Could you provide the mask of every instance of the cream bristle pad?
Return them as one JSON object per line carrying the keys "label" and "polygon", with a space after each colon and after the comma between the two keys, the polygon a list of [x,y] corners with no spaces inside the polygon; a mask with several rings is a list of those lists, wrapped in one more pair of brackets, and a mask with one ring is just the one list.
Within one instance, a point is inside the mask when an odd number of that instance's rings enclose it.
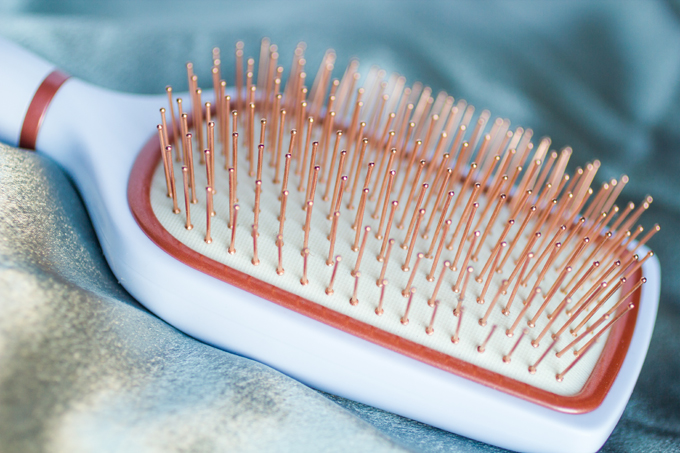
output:
{"label": "cream bristle pad", "polygon": [[[234,255],[227,252],[231,239],[231,231],[228,227],[229,184],[222,155],[215,156],[214,210],[217,214],[212,219],[212,243],[206,243],[206,171],[195,152],[195,173],[198,203],[191,205],[192,230],[185,229],[184,198],[181,185],[182,164],[174,162],[181,214],[173,214],[162,164],[157,167],[152,184],[150,197],[153,210],[163,227],[179,241],[202,255],[335,311],[432,349],[555,394],[567,396],[577,394],[587,381],[605,345],[608,332],[599,339],[560,383],[556,378],[576,357],[570,352],[559,358],[554,354],[575,339],[566,331],[532,376],[528,370],[554,341],[549,337],[569,319],[564,310],[536,348],[529,343],[542,331],[548,320],[547,316],[566,296],[559,290],[548,307],[514,352],[509,363],[501,359],[512,349],[524,328],[543,302],[543,297],[538,296],[510,338],[506,334],[528,298],[536,276],[519,289],[508,316],[501,314],[517,279],[508,288],[507,295],[500,297],[484,327],[478,322],[485,314],[503,279],[509,277],[527,241],[526,236],[516,245],[501,274],[495,274],[483,305],[475,302],[484,284],[475,282],[511,214],[505,205],[484,244],[477,261],[467,264],[474,267],[463,302],[464,312],[457,345],[451,341],[459,320],[453,313],[460,296],[451,290],[461,272],[460,265],[470,244],[466,243],[456,271],[448,270],[437,297],[440,301],[432,336],[425,333],[434,309],[428,303],[446,259],[453,260],[462,232],[462,225],[453,252],[444,248],[433,282],[425,280],[433,261],[423,257],[412,285],[416,289],[406,326],[401,323],[408,299],[401,294],[412,274],[401,270],[407,251],[401,248],[408,226],[398,230],[395,225],[402,216],[399,210],[389,236],[395,239],[385,276],[388,281],[383,302],[384,313],[379,317],[376,312],[382,290],[376,283],[383,264],[377,260],[382,242],[375,237],[379,222],[371,216],[379,200],[367,203],[362,230],[368,224],[372,228],[361,263],[357,306],[349,304],[356,280],[350,275],[358,254],[350,249],[356,238],[352,227],[357,211],[347,209],[347,195],[341,207],[334,254],[341,257],[332,295],[325,294],[334,267],[326,264],[329,250],[330,202],[321,201],[325,184],[319,184],[314,201],[309,241],[308,286],[300,283],[303,271],[303,227],[307,213],[302,209],[306,191],[298,192],[299,177],[295,173],[297,162],[292,162],[288,187],[289,193],[284,232],[283,261],[284,275],[277,275],[278,251],[276,244],[279,222],[281,184],[273,184],[274,170],[269,164],[269,153],[264,154],[258,246],[259,266],[252,265],[253,249],[252,226],[255,197],[254,178],[248,175],[247,147],[239,146],[238,199],[239,210]],[[419,234],[410,264],[412,270],[418,252],[426,253],[430,246],[433,227],[427,240]],[[554,268],[549,270],[541,286],[544,296],[559,274]],[[579,333],[595,321],[619,299],[616,293]],[[590,282],[575,292],[570,307],[583,296],[594,282]],[[449,237],[463,213],[465,198],[454,215]],[[494,325],[498,326],[481,354],[477,347],[484,343]],[[519,220],[505,239],[510,243],[519,229]],[[488,201],[482,194],[479,198],[478,216]],[[579,269],[588,255],[587,250],[572,268]],[[568,255],[566,249],[557,259],[557,264],[563,264]],[[457,196],[462,186],[459,182],[452,187]],[[364,167],[360,174],[360,188],[366,172]],[[577,347],[583,346],[590,337],[583,340]],[[395,189],[391,201],[399,194]],[[358,193],[353,204],[358,205]]]}

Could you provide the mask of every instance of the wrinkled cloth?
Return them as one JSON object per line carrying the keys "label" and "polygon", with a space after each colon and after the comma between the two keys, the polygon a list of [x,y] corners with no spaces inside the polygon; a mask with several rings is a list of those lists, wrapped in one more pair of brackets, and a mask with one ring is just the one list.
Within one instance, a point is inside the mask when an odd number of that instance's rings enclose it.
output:
{"label": "wrinkled cloth", "polygon": [[[167,83],[179,90],[186,89],[185,61],[193,60],[199,78],[209,79],[211,47],[222,47],[224,67],[233,67],[232,45],[238,38],[246,42],[246,55],[257,55],[260,37],[269,36],[279,47],[285,68],[296,42],[306,41],[309,67],[317,65],[326,48],[335,48],[340,69],[355,55],[366,69],[375,64],[448,93],[534,131],[534,136],[551,135],[554,149],[573,146],[570,169],[597,158],[603,162],[595,184],[626,174],[631,177],[621,199],[638,202],[649,192],[655,200],[641,222],[647,229],[658,221],[663,230],[649,242],[661,261],[662,289],[658,319],[645,365],[627,408],[603,451],[680,451],[680,243],[680,57],[680,3],[663,1],[559,2],[328,2],[93,2],[34,0],[0,5],[0,35],[21,44],[79,78],[109,88],[138,93],[162,93]],[[124,291],[108,268],[79,197],[63,172],[45,157],[4,147],[0,149],[0,452],[123,451],[495,451],[499,449],[354,402],[315,391],[259,363],[207,346],[175,330],[145,310]]]}

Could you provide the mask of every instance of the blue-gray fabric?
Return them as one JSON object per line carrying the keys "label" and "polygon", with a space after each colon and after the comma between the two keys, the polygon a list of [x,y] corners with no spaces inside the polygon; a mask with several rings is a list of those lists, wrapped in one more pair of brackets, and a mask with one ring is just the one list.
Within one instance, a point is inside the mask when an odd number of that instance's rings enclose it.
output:
{"label": "blue-gray fabric", "polygon": [[[355,55],[366,67],[376,64],[450,94],[535,131],[535,137],[551,135],[555,149],[569,144],[574,150],[570,168],[598,157],[603,163],[597,182],[628,174],[631,180],[621,196],[636,202],[649,193],[655,200],[641,221],[646,228],[658,221],[663,229],[650,243],[662,264],[662,291],[656,328],[642,374],[622,418],[602,451],[680,451],[680,245],[680,3],[659,1],[563,2],[301,2],[174,2],[14,0],[0,4],[0,34],[46,58],[73,75],[104,87],[138,93],[161,93],[167,84],[185,89],[184,62],[193,60],[199,77],[208,78],[211,47],[222,47],[224,64],[231,68],[233,42],[246,41],[246,55],[257,55],[260,38],[270,36],[286,62],[298,41],[307,41],[307,59],[314,67],[328,47],[337,50],[339,68]],[[209,347],[182,334],[151,315],[119,286],[104,260],[81,201],[60,168],[42,156],[2,147],[0,151],[0,452],[77,451],[371,451],[480,452],[498,449],[373,408],[315,391],[261,364]]]}

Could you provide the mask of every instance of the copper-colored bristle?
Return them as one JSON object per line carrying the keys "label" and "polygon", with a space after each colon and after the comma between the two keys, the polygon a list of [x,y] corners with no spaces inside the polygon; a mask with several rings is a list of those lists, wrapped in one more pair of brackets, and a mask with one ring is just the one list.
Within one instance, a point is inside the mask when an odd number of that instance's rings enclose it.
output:
{"label": "copper-colored bristle", "polygon": [[[445,218],[447,214],[450,203],[452,199],[455,195],[455,191],[449,191],[447,195],[446,201],[441,211],[441,215],[430,243],[431,244],[427,254],[428,258],[432,258],[432,253],[433,251],[442,228],[445,222]],[[446,236],[448,230],[443,233],[443,237],[447,237]]]}
{"label": "copper-colored bristle", "polygon": [[[448,187],[451,175],[453,174],[453,170],[449,168],[446,171],[443,181],[439,182],[439,177],[435,179],[435,187],[439,186],[437,193],[437,197],[434,203],[431,214],[422,234],[423,239],[427,239],[429,236],[429,232],[432,224],[440,207],[441,201]],[[425,205],[428,206],[432,195],[436,192],[430,191]],[[447,211],[448,203],[443,209],[442,216]],[[442,162],[442,168],[446,166],[446,162]],[[453,193],[455,196],[455,192],[452,191],[448,193]]]}
{"label": "copper-colored bristle", "polygon": [[[195,129],[198,142],[198,149],[200,150],[204,149],[204,145],[203,124],[203,111],[201,99],[202,91],[200,88],[196,88],[195,93],[194,101],[191,103],[194,108],[194,117],[199,119],[198,124],[201,126],[197,126],[193,129]],[[199,162],[202,166],[205,164],[202,153],[198,155],[200,156]],[[191,80],[194,81],[194,86],[196,83],[196,76],[194,75]]]}
{"label": "copper-colored bristle", "polygon": [[190,231],[193,227],[191,222],[190,211],[189,185],[189,178],[188,174],[189,170],[185,165],[182,168],[184,187],[185,209],[186,217],[185,228]]}
{"label": "copper-colored bristle", "polygon": [[471,242],[465,257],[461,266],[461,271],[458,278],[452,288],[455,293],[460,292],[460,287],[461,281],[463,277],[464,272],[462,270],[467,268],[467,265],[469,261],[476,242],[480,235],[479,230],[473,233]]}
{"label": "copper-colored bristle", "polygon": [[509,284],[508,280],[504,279],[500,286],[497,290],[495,295],[488,307],[486,312],[483,317],[479,319],[478,324],[483,327],[486,326],[488,318],[490,317],[499,300],[500,296],[505,293]]}
{"label": "copper-colored bristle", "polygon": [[232,209],[233,211],[232,223],[231,232],[231,240],[229,245],[228,252],[231,256],[235,254],[235,238],[237,226],[237,219],[240,208],[239,205],[234,205]]}
{"label": "copper-colored bristle", "polygon": [[[387,189],[381,211],[379,216],[373,218],[379,218],[380,220],[378,230],[375,235],[376,239],[382,240],[383,236],[382,231],[386,220],[385,217],[387,212],[390,194],[396,172],[393,169],[389,174],[389,179],[387,183]],[[394,201],[392,205],[391,218],[389,222],[389,227],[391,227],[391,223],[393,219],[393,216],[397,206],[398,206],[398,202]],[[388,230],[385,234],[389,234]]]}
{"label": "copper-colored bristle", "polygon": [[482,344],[477,347],[477,352],[481,353],[485,352],[487,344],[493,335],[497,327],[497,325],[493,325],[488,335]]}
{"label": "copper-colored bristle", "polygon": [[[532,319],[527,323],[528,326],[534,328],[540,316],[545,310],[550,302],[552,298],[556,293],[562,283],[572,270],[571,266],[566,266],[560,273],[558,278],[553,284],[548,291],[546,295],[543,304],[539,308]],[[539,342],[535,341],[531,343],[534,347],[538,347],[538,343]]]}
{"label": "copper-colored bristle", "polygon": [[439,305],[440,305],[439,300],[435,300],[433,304],[434,307],[429,325],[426,327],[425,331],[427,335],[431,335],[435,332],[433,327],[435,319]]}
{"label": "copper-colored bristle", "polygon": [[[173,143],[179,143],[179,124],[176,119],[175,112],[173,105],[172,94],[172,87],[167,85],[166,90],[168,98],[168,106],[170,111],[171,117],[170,115],[173,134]],[[181,161],[181,156],[179,148],[176,148],[176,161],[179,162]]]}
{"label": "copper-colored bristle", "polygon": [[251,259],[251,263],[255,266],[259,265],[260,261],[258,257],[258,248],[257,246],[258,228],[256,224],[252,225],[251,235],[253,240],[253,258]]}
{"label": "copper-colored bristle", "polygon": [[[459,246],[457,249],[455,256],[451,264],[451,269],[454,271],[458,270],[457,263],[464,248],[471,225],[477,210],[479,204],[475,202],[472,206],[468,215],[467,221],[465,225]],[[465,261],[463,265],[464,266],[474,246],[474,241],[469,248],[468,256]],[[480,234],[475,234],[475,240],[479,235]],[[452,240],[452,242],[455,237],[455,232]]]}
{"label": "copper-colored bristle", "polygon": [[[353,202],[356,190],[359,180],[359,174],[365,153],[368,142],[368,139],[364,138],[362,141],[361,149],[359,153],[359,162],[356,168],[356,171],[352,173],[353,183],[349,201],[347,205],[347,209],[353,210],[354,208]],[[366,177],[366,181],[363,188],[367,188],[368,184],[370,180],[371,174],[375,165],[372,161],[368,165]],[[356,224],[354,224],[352,229],[355,229]],[[328,186],[330,186],[330,179],[328,182]],[[352,163],[352,167],[354,168],[354,163]],[[355,152],[355,157],[357,155]],[[353,171],[352,168],[349,169]]]}
{"label": "copper-colored bristle", "polygon": [[388,282],[386,279],[382,279],[379,286],[381,288],[380,293],[379,303],[377,308],[375,309],[375,313],[380,316],[384,313],[383,306],[385,292]]}
{"label": "copper-colored bristle", "polygon": [[[510,309],[514,301],[516,295],[521,285],[521,282],[533,256],[534,256],[532,252],[529,252],[524,258],[519,275],[506,305],[502,310],[502,314],[506,316],[510,315]],[[512,274],[508,281],[510,283],[512,283],[513,279]],[[520,269],[520,266],[516,266],[515,270]]]}
{"label": "copper-colored bristle", "polygon": [[[231,110],[231,97],[228,95],[224,95],[221,110],[223,112],[220,118],[220,122],[222,125],[221,139],[222,143],[222,152],[225,162],[224,168],[228,169],[230,165],[229,158],[228,146],[230,134],[229,118],[228,115]],[[220,91],[223,93],[226,88],[226,82],[222,81]]]}
{"label": "copper-colored bristle", "polygon": [[318,166],[314,166],[310,173],[310,180],[308,188],[308,194],[306,197],[308,201],[314,201],[315,197],[318,180],[320,170],[320,166],[316,165]]}
{"label": "copper-colored bristle", "polygon": [[262,187],[262,181],[258,180],[255,183],[255,199],[253,211],[254,224],[256,229],[259,227],[259,218],[261,210],[260,207]]}
{"label": "copper-colored bristle", "polygon": [[451,342],[457,345],[460,341],[460,337],[459,337],[463,316],[465,310],[463,306],[459,309],[458,316],[458,320],[455,333],[451,338]]}
{"label": "copper-colored bristle", "polygon": [[307,201],[305,205],[306,207],[306,217],[305,222],[303,228],[304,233],[303,254],[305,249],[309,252],[308,246],[310,233],[311,229],[311,224],[312,214],[314,203],[313,201]]}
{"label": "copper-colored bristle", "polygon": [[352,251],[358,251],[358,245],[359,237],[361,229],[358,226],[362,224],[365,208],[366,200],[368,196],[369,190],[368,188],[364,188],[362,192],[362,196],[360,201],[359,206],[353,227],[354,230],[356,231],[354,245],[351,247]]}
{"label": "copper-colored bristle", "polygon": [[[491,264],[487,278],[481,293],[477,298],[477,303],[482,304],[486,303],[484,298],[491,284],[493,275],[499,259],[504,250],[507,245],[507,243],[503,241],[495,248],[488,260],[487,264]],[[488,266],[485,267],[482,272],[476,280],[479,284],[484,281],[483,277]]]}
{"label": "copper-colored bristle", "polygon": [[278,184],[279,182],[280,157],[281,159],[283,137],[285,131],[286,109],[281,109],[278,123],[279,127],[279,133],[276,147],[275,164],[274,162],[275,171],[275,175],[273,180],[274,184]]}
{"label": "copper-colored bristle", "polygon": [[[428,282],[434,281],[434,273],[436,269],[438,263],[441,256],[448,231],[452,223],[452,219],[447,219],[444,223],[444,225],[441,239],[438,246],[437,251],[434,257],[433,264],[432,264],[430,272],[426,278]],[[432,240],[436,239],[436,235],[434,239]]]}
{"label": "copper-colored bristle", "polygon": [[554,347],[559,339],[558,337],[557,339],[553,340],[551,344],[534,364],[529,366],[528,370],[531,375],[536,374],[537,370],[537,368],[539,365],[545,358]]}
{"label": "copper-colored bristle", "polygon": [[439,277],[436,283],[431,296],[428,301],[428,305],[433,306],[434,303],[439,291],[444,279],[446,275],[446,270],[450,268],[451,263],[449,261],[445,261],[444,266],[440,272]]}
{"label": "copper-colored bristle", "polygon": [[354,273],[353,272],[354,282],[354,287],[353,291],[352,296],[350,299],[350,304],[354,306],[358,304],[359,303],[357,295],[358,291],[359,278],[361,277],[361,273],[362,272],[358,271]]}
{"label": "copper-colored bristle", "polygon": [[[301,161],[297,168],[296,174],[300,174],[300,182],[298,187],[298,191],[302,192],[305,188],[304,183],[305,178],[305,174],[309,175],[311,172],[311,168],[307,171],[307,162],[309,154],[311,141],[314,118],[309,116],[307,123],[305,144],[303,156]],[[310,160],[310,166],[313,167],[315,157],[314,153]],[[313,150],[316,152],[316,145]],[[318,145],[318,142],[315,143]]]}
{"label": "copper-colored bristle", "polygon": [[284,270],[282,262],[282,255],[283,239],[283,235],[279,234],[276,239],[276,244],[278,253],[277,256],[278,259],[276,271],[277,275],[282,275],[284,274]]}
{"label": "copper-colored bristle", "polygon": [[179,214],[180,210],[178,206],[176,185],[174,169],[174,165],[171,165],[172,159],[172,146],[166,146],[165,151],[166,156],[165,161],[168,165],[168,174],[170,179],[171,191],[171,197],[173,201],[173,205],[172,210],[173,214]]}
{"label": "copper-colored bristle", "polygon": [[300,280],[300,284],[304,286],[309,284],[309,281],[307,276],[308,270],[308,259],[310,252],[308,248],[304,248],[302,251],[303,261],[303,274]]}
{"label": "copper-colored bristle", "polygon": [[[169,161],[165,152],[167,140],[165,136],[164,128],[161,124],[157,126],[158,131],[161,153],[165,176],[167,197],[172,197],[172,183],[170,179],[170,166],[172,166],[172,155]],[[162,111],[165,109],[161,109]]]}
{"label": "copper-colored bristle", "polygon": [[[456,227],[447,246],[446,246],[448,250],[453,250],[454,242],[457,237],[458,232],[463,222],[464,219],[468,218],[468,221],[466,223],[466,229],[470,228],[468,225],[473,217],[471,215],[471,210],[477,211],[476,210],[479,204],[475,202],[481,188],[481,184],[475,182],[472,192],[464,209],[463,214]],[[459,195],[459,199],[464,195],[466,191],[465,184]],[[466,236],[462,236],[462,241],[464,242]],[[455,205],[453,211],[455,213]]]}
{"label": "copper-colored bristle", "polygon": [[[340,154],[337,173],[335,179],[333,194],[331,200],[334,211],[339,210],[340,206],[338,203],[343,199],[339,197],[340,187],[343,180],[344,165],[347,153],[343,150]],[[330,178],[327,184],[327,189],[331,186]],[[345,183],[348,179],[344,178]]]}
{"label": "copper-colored bristle", "polygon": [[338,220],[340,216],[340,212],[336,211],[333,215],[333,220],[331,226],[331,231],[329,236],[330,244],[329,252],[328,257],[326,264],[330,266],[333,265],[332,257],[334,251],[337,233]]}
{"label": "copper-colored bristle", "polygon": [[370,226],[366,226],[364,229],[363,241],[362,239],[361,245],[358,250],[358,253],[355,265],[351,275],[354,276],[359,272],[359,268],[361,263],[365,248],[371,228]]}
{"label": "copper-colored bristle", "polygon": [[341,260],[341,256],[339,255],[335,257],[334,266],[329,285],[326,287],[325,292],[328,296],[329,295],[333,294],[334,290],[333,289],[333,285],[337,274],[338,266]]}
{"label": "copper-colored bristle", "polygon": [[[181,160],[179,161],[186,163],[187,155],[186,157],[185,141],[184,136],[188,132],[187,127],[186,117],[183,111],[183,102],[181,97],[176,99],[178,109],[179,121],[179,135],[178,140],[181,145]],[[178,146],[176,140],[175,142],[176,146]]]}
{"label": "copper-colored bristle", "polygon": [[541,291],[541,288],[536,288],[529,296],[529,298],[524,302],[524,306],[516,318],[516,319],[510,328],[506,331],[506,335],[509,337],[513,337],[514,331],[517,327],[519,323],[524,317],[525,314],[531,306],[533,301],[536,296],[540,295]]}
{"label": "copper-colored bristle", "polygon": [[[409,224],[409,227],[405,236],[404,241],[401,246],[402,249],[406,249],[408,241],[412,239],[408,238],[416,238],[418,234],[417,235],[418,228],[416,227],[416,223],[418,220],[420,211],[423,211],[424,216],[425,210],[420,209],[420,207],[426,192],[429,187],[428,183],[424,183],[421,188],[417,202]],[[404,216],[406,216],[406,211],[408,205],[404,211]],[[403,223],[404,217],[402,217],[402,225]],[[415,242],[415,239],[411,240]]]}
{"label": "copper-colored bristle", "polygon": [[264,154],[264,143],[263,145],[262,143],[258,145],[258,156],[257,165],[256,180],[262,180],[262,169]]}
{"label": "copper-colored bristle", "polygon": [[389,239],[386,253],[382,251],[380,252],[385,254],[382,255],[383,260],[377,260],[383,262],[379,278],[375,281],[378,283],[384,279],[392,249],[395,242],[395,239]]}
{"label": "copper-colored bristle", "polygon": [[474,271],[474,267],[470,266],[465,269],[465,271],[461,271],[461,276],[464,275],[462,286],[462,289],[460,289],[460,293],[458,297],[458,303],[456,307],[453,311],[454,316],[458,316],[462,308],[462,305],[465,300],[466,292],[470,276]]}
{"label": "copper-colored bristle", "polygon": [[[337,154],[340,143],[340,140],[342,136],[342,131],[337,131],[335,143],[331,157],[328,166],[328,173],[326,179],[326,190],[323,196],[323,200],[328,202],[329,198],[329,191],[332,185],[329,183],[331,179],[333,172]],[[343,161],[344,163],[344,156]]]}
{"label": "copper-colored bristle", "polygon": [[402,292],[402,294],[405,298],[407,296],[412,288],[412,284],[415,278],[417,271],[422,259],[424,256],[424,254],[420,253],[416,256],[416,261],[412,270],[408,281],[405,287]]}
{"label": "copper-colored bristle", "polygon": [[[233,189],[235,194],[237,193],[238,183],[238,136],[239,136],[238,132],[232,132],[232,160],[234,172],[233,171],[234,176]],[[238,196],[234,196],[235,200],[238,201]]]}
{"label": "copper-colored bristle", "polygon": [[400,321],[403,325],[407,325],[409,322],[408,315],[412,304],[413,298],[416,292],[416,288],[412,287],[409,292],[410,293],[409,297],[404,314],[401,318]]}
{"label": "copper-colored bristle", "polygon": [[192,134],[187,132],[185,140],[187,144],[187,157],[188,164],[187,168],[188,172],[189,185],[191,193],[191,203],[195,204],[199,203],[196,197],[196,186],[195,179],[194,166],[192,142]]}
{"label": "copper-colored bristle", "polygon": [[[380,224],[378,233],[376,233],[376,239],[383,240],[382,245],[377,260],[381,262],[384,258],[385,251],[387,244],[388,238],[390,234],[394,216],[398,207],[398,201],[393,201],[391,204],[392,206],[385,230],[385,234],[381,234],[383,222],[384,222],[384,211],[383,213]],[[386,210],[387,206],[383,209]]]}
{"label": "copper-colored bristle", "polygon": [[414,220],[415,228],[413,231],[404,264],[402,266],[402,270],[406,272],[409,270],[409,263],[416,244],[417,236],[418,238],[417,232],[425,214],[425,209],[420,209],[417,213],[417,219],[414,212]]}
{"label": "copper-colored bristle", "polygon": [[236,202],[235,195],[235,172],[234,168],[230,168],[228,173],[229,179],[229,214],[228,227],[232,229],[234,224],[233,215],[233,208]]}
{"label": "copper-colored bristle", "polygon": [[213,191],[212,187],[207,187],[206,190],[207,207],[206,212],[206,234],[204,240],[208,244],[212,243],[211,230],[211,219],[213,216]]}
{"label": "copper-colored bristle", "polygon": [[[416,182],[419,181],[420,175],[426,163],[423,159],[420,162],[413,180],[415,182],[411,185],[411,189],[407,198],[407,201],[403,210],[403,214],[400,222],[398,226],[399,230],[403,228],[411,202],[417,186]],[[400,200],[404,190],[408,184],[404,183],[399,195]],[[414,155],[420,142],[416,142],[415,147],[413,153]],[[427,183],[425,183],[422,190],[427,190]],[[409,181],[408,180],[408,169],[407,172],[405,182]]]}
{"label": "copper-colored bristle", "polygon": [[[247,139],[248,148],[249,176],[255,176],[254,164],[255,160],[254,156],[255,136],[255,118],[255,106],[254,102],[250,102],[248,106],[248,125],[247,130],[248,134]],[[253,99],[254,99],[254,92],[250,92]]]}

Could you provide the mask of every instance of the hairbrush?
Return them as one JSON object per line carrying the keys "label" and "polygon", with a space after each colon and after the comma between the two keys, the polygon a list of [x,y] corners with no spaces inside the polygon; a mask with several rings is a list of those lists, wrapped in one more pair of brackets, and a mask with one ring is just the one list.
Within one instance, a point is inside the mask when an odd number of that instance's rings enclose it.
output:
{"label": "hairbrush", "polygon": [[[659,297],[660,270],[656,257],[644,245],[660,227],[645,229],[636,223],[653,199],[617,204],[627,176],[593,186],[600,161],[567,171],[571,148],[552,152],[550,139],[533,140],[532,130],[515,127],[446,94],[373,67],[362,77],[355,60],[334,80],[335,52],[327,51],[312,79],[300,44],[285,79],[277,47],[263,39],[258,61],[245,58],[243,43],[236,43],[235,67],[227,71],[214,48],[205,93],[191,63],[186,66],[189,93],[140,96],[110,92],[69,77],[12,44],[3,42],[4,80],[1,90],[0,139],[50,155],[70,174],[83,198],[110,266],[122,285],[150,310],[184,332],[210,344],[261,361],[313,387],[368,404],[494,445],[522,451],[596,451],[612,431],[630,396],[649,345]],[[226,73],[235,74],[228,88]]]}

